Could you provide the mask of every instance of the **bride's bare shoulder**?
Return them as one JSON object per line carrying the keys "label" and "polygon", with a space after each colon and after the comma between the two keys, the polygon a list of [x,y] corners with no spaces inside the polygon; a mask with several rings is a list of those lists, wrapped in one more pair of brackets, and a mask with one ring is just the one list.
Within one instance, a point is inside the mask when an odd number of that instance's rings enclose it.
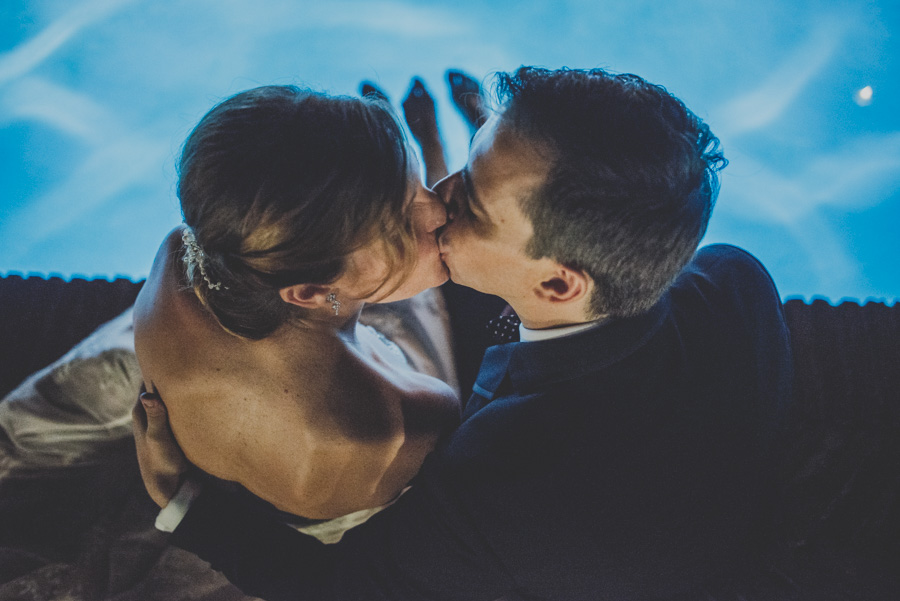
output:
{"label": "bride's bare shoulder", "polygon": [[196,305],[199,309],[200,303],[193,291],[184,284],[181,255],[181,239],[182,227],[180,226],[170,232],[163,241],[158,250],[153,262],[150,273],[135,303],[135,321],[150,324],[157,322],[161,325],[168,323],[180,313]]}
{"label": "bride's bare shoulder", "polygon": [[[150,375],[164,371],[169,375],[197,362],[184,360],[197,351],[197,345],[216,338],[219,334],[216,322],[200,302],[191,288],[185,285],[181,248],[182,227],[178,227],[171,231],[162,242],[154,260],[150,273],[135,302],[134,320],[136,352],[148,387]],[[221,335],[228,336],[223,330]]]}

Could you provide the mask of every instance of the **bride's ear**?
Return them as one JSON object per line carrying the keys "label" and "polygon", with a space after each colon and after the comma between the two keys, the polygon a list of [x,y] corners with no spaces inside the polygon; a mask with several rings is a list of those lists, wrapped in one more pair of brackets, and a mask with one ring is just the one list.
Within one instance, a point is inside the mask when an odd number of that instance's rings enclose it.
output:
{"label": "bride's ear", "polygon": [[297,306],[309,309],[313,309],[332,304],[326,298],[332,290],[330,287],[312,284],[298,284],[292,286],[286,287],[279,290],[279,294],[283,301]]}

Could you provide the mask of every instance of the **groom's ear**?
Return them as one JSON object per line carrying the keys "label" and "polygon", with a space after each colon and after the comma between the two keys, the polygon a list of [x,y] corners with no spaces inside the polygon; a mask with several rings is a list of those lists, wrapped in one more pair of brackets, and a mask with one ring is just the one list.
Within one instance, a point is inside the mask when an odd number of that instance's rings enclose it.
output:
{"label": "groom's ear", "polygon": [[546,276],[534,290],[536,296],[542,300],[552,303],[561,303],[576,302],[585,298],[589,294],[591,278],[582,270],[557,263],[555,268]]}
{"label": "groom's ear", "polygon": [[279,294],[283,301],[297,306],[309,309],[319,308],[327,303],[326,298],[332,290],[330,287],[312,284],[298,284],[279,289]]}

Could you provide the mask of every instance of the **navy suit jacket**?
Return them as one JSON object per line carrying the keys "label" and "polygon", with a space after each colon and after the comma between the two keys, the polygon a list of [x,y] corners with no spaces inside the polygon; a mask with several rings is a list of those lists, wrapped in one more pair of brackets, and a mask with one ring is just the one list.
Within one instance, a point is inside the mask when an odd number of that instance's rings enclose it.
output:
{"label": "navy suit jacket", "polygon": [[639,317],[612,320],[572,336],[537,342],[513,343],[489,347],[462,425],[428,457],[411,490],[394,505],[350,532],[336,545],[322,545],[226,494],[202,493],[174,534],[173,542],[199,554],[246,592],[268,599],[537,599],[690,599],[737,578],[752,555],[772,482],[768,465],[771,447],[790,397],[792,369],[789,339],[778,295],[765,269],[751,256],[736,247],[717,245],[700,250],[659,303]]}

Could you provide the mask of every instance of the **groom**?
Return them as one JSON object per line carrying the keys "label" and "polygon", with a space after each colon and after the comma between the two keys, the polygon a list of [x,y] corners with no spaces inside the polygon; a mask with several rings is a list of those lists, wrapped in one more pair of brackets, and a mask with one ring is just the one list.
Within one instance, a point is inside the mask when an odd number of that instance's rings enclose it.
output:
{"label": "groom", "polygon": [[206,558],[246,592],[268,599],[702,599],[739,581],[754,552],[770,482],[767,460],[789,396],[792,373],[788,336],[775,287],[763,267],[746,252],[721,244],[695,252],[706,228],[717,190],[717,171],[724,163],[716,137],[676,97],[636,76],[590,71],[523,68],[499,77],[504,106],[474,136],[466,168],[437,184],[451,217],[440,237],[441,252],[455,282],[505,299],[521,320],[520,341],[488,347],[459,428],[430,455],[411,489],[397,503],[347,534],[339,544],[325,546],[222,494],[202,492],[175,531],[171,541]]}

